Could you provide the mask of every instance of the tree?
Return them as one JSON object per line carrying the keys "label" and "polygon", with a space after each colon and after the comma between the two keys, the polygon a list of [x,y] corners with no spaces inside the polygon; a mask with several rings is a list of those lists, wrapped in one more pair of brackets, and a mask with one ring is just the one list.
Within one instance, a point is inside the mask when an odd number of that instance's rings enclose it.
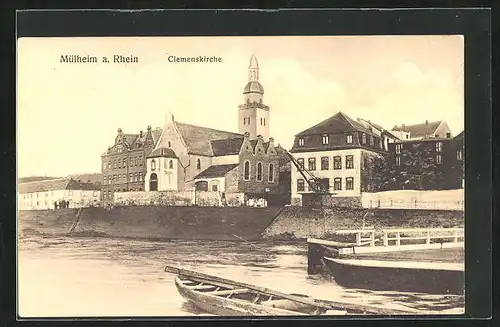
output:
{"label": "tree", "polygon": [[404,149],[401,154],[401,158],[400,173],[398,177],[398,184],[404,189],[440,189],[443,187],[444,179],[444,172],[439,168],[436,160],[436,156],[432,148],[426,146],[422,143],[416,143],[412,145],[413,149],[410,150]]}

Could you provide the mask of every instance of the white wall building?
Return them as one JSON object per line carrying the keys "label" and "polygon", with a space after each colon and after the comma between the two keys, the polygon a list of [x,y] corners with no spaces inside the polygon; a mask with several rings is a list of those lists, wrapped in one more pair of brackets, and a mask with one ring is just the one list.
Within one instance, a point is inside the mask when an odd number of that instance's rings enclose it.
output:
{"label": "white wall building", "polygon": [[100,201],[100,185],[95,183],[80,182],[70,178],[57,179],[24,183],[18,184],[18,210],[42,210],[55,209],[55,201],[58,205],[62,201],[69,201],[69,208],[77,208],[82,207],[97,206]]}

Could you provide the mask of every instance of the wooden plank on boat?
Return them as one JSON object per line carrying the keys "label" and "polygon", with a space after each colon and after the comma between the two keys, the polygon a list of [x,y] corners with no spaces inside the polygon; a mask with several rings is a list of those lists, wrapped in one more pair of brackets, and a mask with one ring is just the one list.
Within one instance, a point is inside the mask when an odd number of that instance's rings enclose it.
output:
{"label": "wooden plank on boat", "polygon": [[343,255],[346,254],[356,254],[373,253],[394,252],[399,251],[422,250],[438,249],[451,248],[464,248],[464,242],[458,242],[456,243],[452,242],[447,243],[418,244],[398,245],[383,246],[363,247],[357,247],[359,246],[351,247],[347,247],[339,249],[339,254]]}
{"label": "wooden plank on boat", "polygon": [[217,296],[221,295],[238,294],[242,294],[250,292],[250,290],[248,289],[243,288],[241,289],[234,289],[228,290],[216,291],[210,292],[211,295],[215,295]]}
{"label": "wooden plank on boat", "polygon": [[206,274],[198,272],[170,266],[165,266],[164,271],[187,277],[198,277],[203,278],[209,281],[213,280],[213,281],[227,284],[231,284],[238,287],[246,288],[260,292],[265,294],[270,295],[276,296],[294,301],[300,303],[325,309],[330,309],[333,307],[326,305],[324,305],[308,298],[299,297],[283,293],[258,286],[230,280],[219,277]]}
{"label": "wooden plank on boat", "polygon": [[464,271],[464,265],[455,263],[427,262],[398,261],[365,260],[363,259],[338,259],[327,257],[323,259],[335,262],[339,264],[353,266],[369,267],[386,268],[396,268],[415,269],[438,270]]}
{"label": "wooden plank on boat", "polygon": [[191,286],[185,285],[189,288],[195,290],[204,290],[215,289],[216,287],[217,286],[211,285],[199,285]]}

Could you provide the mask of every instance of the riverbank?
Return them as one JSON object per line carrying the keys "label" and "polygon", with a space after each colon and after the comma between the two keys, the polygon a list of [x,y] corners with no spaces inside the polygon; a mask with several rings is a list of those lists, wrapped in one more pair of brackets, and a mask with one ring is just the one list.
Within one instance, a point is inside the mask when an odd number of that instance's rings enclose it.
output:
{"label": "riverbank", "polygon": [[[226,207],[124,206],[107,210],[103,208],[83,208],[78,218],[79,209],[19,211],[19,230],[21,234],[39,234],[47,236],[65,236],[70,234],[76,236],[98,236],[120,238],[131,238],[145,240],[219,240],[241,241],[278,240],[298,241],[310,237],[327,238],[339,229],[354,229],[363,227],[363,217],[365,216],[365,225],[377,228],[412,228],[459,227],[464,225],[464,214],[459,211],[438,211],[434,210],[388,209],[325,208],[320,210],[300,207],[272,207],[262,208],[240,207]],[[366,216],[367,211],[373,214]]]}

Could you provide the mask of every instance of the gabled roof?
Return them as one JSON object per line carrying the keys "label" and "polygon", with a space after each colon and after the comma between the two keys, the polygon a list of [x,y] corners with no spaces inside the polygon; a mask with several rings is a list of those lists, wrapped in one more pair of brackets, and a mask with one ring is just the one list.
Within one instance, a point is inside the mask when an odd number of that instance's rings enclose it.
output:
{"label": "gabled roof", "polygon": [[162,133],[162,129],[156,129],[151,131],[152,137],[153,137],[154,145],[155,146],[157,145]]}
{"label": "gabled roof", "polygon": [[218,130],[210,128],[187,124],[175,122],[177,128],[188,148],[188,153],[209,156],[213,156],[214,154],[212,150],[211,141],[218,140],[243,137],[242,134]]}
{"label": "gabled roof", "polygon": [[214,157],[215,156],[235,155],[239,154],[241,147],[243,143],[244,139],[242,136],[237,138],[231,138],[227,139],[215,140],[210,141],[211,146]]}
{"label": "gabled roof", "polygon": [[149,158],[164,157],[167,158],[177,158],[176,154],[175,153],[171,148],[167,148],[161,147],[162,148],[158,148],[151,152],[151,154],[146,157]]}
{"label": "gabled roof", "polygon": [[314,135],[321,134],[331,133],[354,132],[363,132],[368,135],[377,136],[376,134],[365,127],[360,123],[352,119],[343,113],[339,111],[338,113],[319,123],[297,134],[296,136]]}
{"label": "gabled roof", "polygon": [[77,174],[69,176],[70,177],[76,181],[80,182],[95,183],[101,183],[101,181],[102,175],[99,173],[89,173],[87,174]]}
{"label": "gabled roof", "polygon": [[232,170],[238,166],[238,164],[227,164],[223,165],[217,165],[211,166],[193,178],[196,179],[207,178],[211,178],[224,177],[228,172]]}
{"label": "gabled roof", "polygon": [[18,193],[22,194],[38,192],[42,192],[62,190],[100,190],[100,186],[98,183],[94,183],[78,182],[71,178],[63,178],[61,179],[55,179],[51,180],[39,181],[24,183],[18,185]]}
{"label": "gabled roof", "polygon": [[[256,151],[255,150],[257,144],[257,140],[255,139],[249,141],[251,145],[252,149],[252,151]],[[265,152],[267,152],[267,151],[269,147],[269,142],[262,142],[263,147]]]}
{"label": "gabled roof", "polygon": [[139,134],[125,134],[123,135],[125,142],[129,145],[133,145],[135,140],[139,137]]}
{"label": "gabled roof", "polygon": [[391,138],[398,140],[400,140],[400,138],[396,136],[389,131],[384,129],[381,133],[381,135],[386,135]]}
{"label": "gabled roof", "polygon": [[456,137],[455,135],[454,139],[463,139],[464,137],[464,131],[460,132]]}
{"label": "gabled roof", "polygon": [[437,129],[441,123],[443,121],[436,121],[434,122],[425,122],[420,124],[396,126],[391,130],[394,131],[398,131],[409,132],[410,134],[410,138],[417,138],[429,136],[434,136],[434,134]]}

